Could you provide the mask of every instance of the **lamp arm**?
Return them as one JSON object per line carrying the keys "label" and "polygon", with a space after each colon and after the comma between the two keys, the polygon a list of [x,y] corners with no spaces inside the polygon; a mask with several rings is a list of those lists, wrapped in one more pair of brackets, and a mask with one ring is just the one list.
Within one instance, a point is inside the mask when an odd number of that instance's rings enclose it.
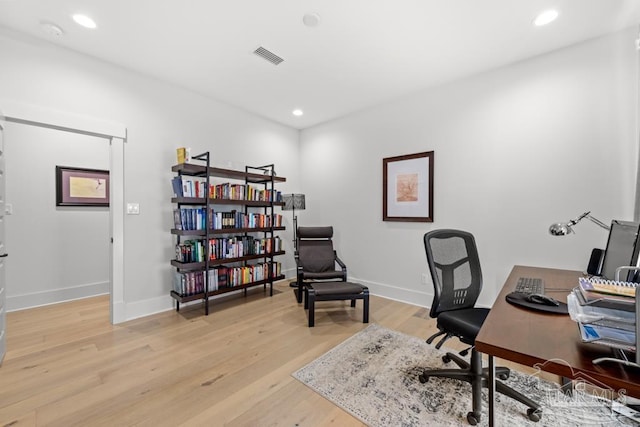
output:
{"label": "lamp arm", "polygon": [[610,226],[608,226],[601,221],[588,214],[585,216],[594,223],[599,226],[603,228],[603,229],[610,230]]}
{"label": "lamp arm", "polygon": [[590,217],[590,211],[587,211],[576,218],[569,221],[567,224],[571,227],[575,225],[580,222],[580,221],[586,217]]}

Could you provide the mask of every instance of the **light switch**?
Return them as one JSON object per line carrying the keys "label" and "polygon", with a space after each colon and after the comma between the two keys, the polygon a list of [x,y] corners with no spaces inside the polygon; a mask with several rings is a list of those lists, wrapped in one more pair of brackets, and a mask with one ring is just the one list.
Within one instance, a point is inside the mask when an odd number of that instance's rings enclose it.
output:
{"label": "light switch", "polygon": [[130,215],[138,215],[140,214],[140,210],[139,203],[127,203],[127,214]]}
{"label": "light switch", "polygon": [[5,215],[12,215],[13,213],[13,208],[12,204],[6,203],[5,206]]}

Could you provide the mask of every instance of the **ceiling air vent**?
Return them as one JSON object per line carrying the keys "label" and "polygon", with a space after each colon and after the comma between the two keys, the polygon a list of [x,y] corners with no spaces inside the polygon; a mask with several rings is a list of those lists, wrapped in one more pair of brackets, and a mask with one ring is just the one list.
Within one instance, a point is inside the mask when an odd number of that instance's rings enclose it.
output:
{"label": "ceiling air vent", "polygon": [[284,61],[284,59],[271,52],[263,47],[258,47],[253,53],[261,57],[275,65],[277,65]]}

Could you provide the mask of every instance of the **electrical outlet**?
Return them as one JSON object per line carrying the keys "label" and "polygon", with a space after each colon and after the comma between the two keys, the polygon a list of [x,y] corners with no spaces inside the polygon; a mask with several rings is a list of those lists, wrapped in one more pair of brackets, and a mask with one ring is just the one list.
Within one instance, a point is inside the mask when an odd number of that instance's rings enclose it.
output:
{"label": "electrical outlet", "polygon": [[428,278],[426,273],[422,273],[421,278],[421,283],[425,285],[429,284],[428,283]]}

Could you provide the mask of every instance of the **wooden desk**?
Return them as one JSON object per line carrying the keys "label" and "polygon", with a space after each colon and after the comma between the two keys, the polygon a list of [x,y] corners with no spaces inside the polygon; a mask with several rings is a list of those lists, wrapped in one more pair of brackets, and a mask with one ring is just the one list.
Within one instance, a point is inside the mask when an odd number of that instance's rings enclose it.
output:
{"label": "wooden desk", "polygon": [[[631,396],[640,398],[640,370],[611,363],[596,365],[592,364],[592,359],[612,355],[609,348],[599,345],[581,343],[577,324],[566,315],[549,314],[512,305],[505,301],[505,296],[514,290],[519,277],[540,277],[545,281],[546,294],[566,303],[566,297],[577,284],[577,279],[583,273],[574,271],[534,267],[514,266],[494,304],[475,341],[476,349],[482,353],[489,355],[489,367],[494,368],[493,356],[528,366],[538,365],[541,369],[571,379],[583,379],[593,384],[612,389]],[[489,423],[493,426],[494,381],[490,378],[489,399]]]}

